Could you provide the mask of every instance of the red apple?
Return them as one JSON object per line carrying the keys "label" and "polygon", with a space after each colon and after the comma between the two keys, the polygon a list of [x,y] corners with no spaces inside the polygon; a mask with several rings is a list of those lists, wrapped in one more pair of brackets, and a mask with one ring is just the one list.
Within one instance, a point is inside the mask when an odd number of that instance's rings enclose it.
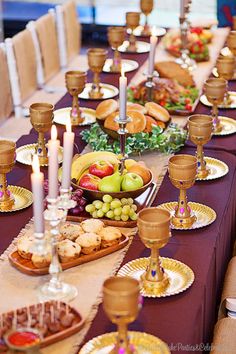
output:
{"label": "red apple", "polygon": [[90,190],[98,190],[98,186],[99,184],[100,178],[91,174],[86,174],[82,176],[79,182],[79,186]]}
{"label": "red apple", "polygon": [[112,164],[110,162],[104,161],[100,160],[102,161],[98,161],[90,165],[89,169],[89,173],[100,178],[102,178],[113,174],[114,172],[114,168]]}

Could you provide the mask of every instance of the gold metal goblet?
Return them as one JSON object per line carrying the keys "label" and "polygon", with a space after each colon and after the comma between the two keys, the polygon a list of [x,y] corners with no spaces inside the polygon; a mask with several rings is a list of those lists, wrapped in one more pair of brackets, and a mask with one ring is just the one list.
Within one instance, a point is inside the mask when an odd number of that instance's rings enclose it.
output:
{"label": "gold metal goblet", "polygon": [[83,122],[84,118],[81,115],[80,109],[79,108],[79,104],[78,95],[84,90],[86,82],[87,77],[87,73],[82,71],[70,71],[66,72],[65,77],[66,87],[68,91],[73,98],[72,104],[72,108],[70,113],[71,125],[76,126]]}
{"label": "gold metal goblet", "polygon": [[103,285],[103,307],[106,314],[112,322],[118,326],[118,332],[117,341],[114,347],[110,353],[115,354],[124,353],[128,354],[135,353],[133,346],[130,345],[128,333],[127,329],[127,325],[135,320],[138,314],[140,307],[140,303],[139,282],[133,278],[127,277],[111,277],[106,280]]}
{"label": "gold metal goblet", "polygon": [[[233,57],[219,57],[216,62],[216,66],[219,77],[224,79],[228,81],[229,80],[230,80],[234,77],[235,63],[235,58]],[[230,97],[230,95],[227,90],[224,101],[223,105],[229,105],[232,101]]]}
{"label": "gold metal goblet", "polygon": [[12,169],[15,163],[15,154],[16,146],[15,142],[10,141],[6,140],[1,140],[0,143],[0,210],[4,211],[11,210],[13,205],[15,201],[13,196],[8,188],[6,174],[10,172]]}
{"label": "gold metal goblet", "polygon": [[236,56],[236,30],[234,30],[230,32],[227,39],[227,45],[233,55]]}
{"label": "gold metal goblet", "polygon": [[146,36],[151,35],[150,26],[149,28],[148,21],[148,15],[152,12],[154,4],[154,0],[140,0],[140,8],[142,12],[145,16],[145,23],[143,28],[142,35]]}
{"label": "gold metal goblet", "polygon": [[236,30],[236,16],[233,16],[233,27],[232,25],[233,30]]}
{"label": "gold metal goblet", "polygon": [[91,48],[87,50],[88,60],[88,64],[90,69],[94,74],[93,80],[93,84],[90,92],[89,93],[90,98],[97,99],[102,98],[103,96],[103,92],[101,91],[99,74],[100,74],[102,70],[106,60],[108,52],[107,50],[100,48]]}
{"label": "gold metal goblet", "polygon": [[137,224],[140,238],[146,247],[151,249],[151,254],[149,264],[145,273],[142,274],[141,278],[141,282],[143,287],[147,292],[151,292],[157,295],[162,294],[164,290],[168,287],[169,283],[169,279],[163,268],[162,268],[159,256],[159,249],[165,246],[168,242],[171,236],[170,227],[170,222],[171,216],[169,212],[160,208],[147,208],[140,211],[138,215]]}
{"label": "gold metal goblet", "polygon": [[212,117],[205,115],[196,114],[188,117],[188,125],[189,137],[192,142],[197,145],[197,150],[196,154],[197,160],[197,177],[202,178],[206,178],[210,172],[210,171],[207,167],[206,163],[204,159],[203,145],[205,145],[211,138],[213,130],[213,121]]}
{"label": "gold metal goblet", "polygon": [[132,52],[136,52],[136,39],[133,32],[134,31],[136,27],[138,27],[140,20],[140,13],[138,12],[126,12],[126,24],[127,28],[130,32],[129,39],[129,45],[127,49],[128,51]]}
{"label": "gold metal goblet", "polygon": [[169,177],[173,185],[180,190],[178,204],[176,208],[175,213],[171,220],[174,227],[187,228],[191,227],[196,220],[196,216],[192,212],[187,202],[187,198],[186,191],[194,185],[197,174],[197,160],[195,156],[180,154],[182,155],[177,155],[170,158],[168,167],[169,173]]}
{"label": "gold metal goblet", "polygon": [[115,49],[114,51],[114,55],[111,67],[110,66],[110,71],[113,72],[117,73],[121,72],[121,55],[119,51],[118,52],[118,47],[122,45],[125,39],[125,28],[123,27],[108,27],[108,40],[111,47]]}
{"label": "gold metal goblet", "polygon": [[212,110],[212,114],[214,129],[215,132],[219,132],[222,130],[222,126],[218,117],[218,105],[220,105],[224,100],[225,95],[227,91],[227,82],[225,79],[221,78],[211,78],[207,80],[206,81],[204,85],[204,91],[207,98],[209,102],[213,105]]}
{"label": "gold metal goblet", "polygon": [[30,113],[30,119],[31,123],[34,128],[38,133],[38,139],[36,147],[35,152],[38,156],[40,164],[47,164],[48,162],[48,152],[46,146],[46,142],[44,136],[45,133],[49,131],[52,125],[53,117],[53,113],[54,107],[52,104],[46,103],[34,103],[29,107]]}

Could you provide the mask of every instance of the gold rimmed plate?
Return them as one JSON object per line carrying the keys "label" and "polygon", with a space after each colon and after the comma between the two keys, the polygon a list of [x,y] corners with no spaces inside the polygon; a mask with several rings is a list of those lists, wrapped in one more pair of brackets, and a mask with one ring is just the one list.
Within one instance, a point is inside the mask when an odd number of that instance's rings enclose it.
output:
{"label": "gold rimmed plate", "polygon": [[[28,165],[32,165],[32,158],[35,153],[35,149],[37,145],[38,144],[26,144],[28,145],[24,145],[16,149],[16,161],[23,164]],[[58,157],[58,162],[61,163],[62,163],[63,159],[63,147],[60,146],[59,148]],[[48,164],[39,164],[42,166],[48,166]]]}
{"label": "gold rimmed plate", "polygon": [[[169,286],[160,293],[160,289],[157,294],[154,288],[149,290],[144,289],[141,285],[140,293],[145,297],[165,297],[175,295],[180,293],[188,289],[192,284],[194,280],[194,274],[191,268],[179,261],[169,258],[164,257],[160,257],[161,265],[164,269],[166,273],[169,278]],[[148,266],[150,258],[139,258],[125,264],[118,272],[118,276],[128,276],[140,280],[141,276],[146,270]]]}
{"label": "gold rimmed plate", "polygon": [[[121,63],[123,71],[126,72],[130,72],[136,70],[139,66],[138,62],[134,61],[135,60],[122,59]],[[113,60],[111,59],[107,59],[103,68],[103,72],[110,73],[115,73],[111,71],[111,67]]]}
{"label": "gold rimmed plate", "polygon": [[146,42],[142,41],[136,41],[136,50],[135,52],[131,51],[128,50],[129,43],[128,41],[124,41],[122,45],[119,48],[118,46],[118,51],[124,53],[136,54],[147,53],[150,51],[150,44]]}
{"label": "gold rimmed plate", "polygon": [[[67,108],[62,108],[55,111],[54,112],[54,123],[62,125],[66,125],[68,121],[70,118],[71,107],[65,107]],[[95,110],[90,108],[80,107],[81,115],[84,118],[83,122],[79,124],[79,126],[90,125],[96,122],[96,117]]]}
{"label": "gold rimmed plate", "polygon": [[100,83],[101,89],[102,94],[103,92],[103,96],[100,98],[95,98],[97,99],[91,98],[90,99],[89,92],[91,91],[93,83],[87,83],[84,90],[83,91],[79,96],[80,99],[93,100],[103,100],[115,97],[116,96],[120,93],[119,92],[118,88],[112,85],[104,83]]}
{"label": "gold rimmed plate", "polygon": [[234,119],[226,117],[220,116],[219,115],[220,122],[222,126],[222,130],[219,132],[214,132],[213,135],[216,136],[225,136],[229,135],[234,134],[236,133],[236,121]]}
{"label": "gold rimmed plate", "polygon": [[207,177],[203,178],[198,178],[195,180],[203,181],[208,180],[212,180],[220,178],[226,175],[229,171],[229,169],[227,165],[222,161],[214,158],[208,157],[204,157],[207,167],[210,171],[210,172]]}
{"label": "gold rimmed plate", "polygon": [[14,197],[15,201],[15,202],[11,209],[9,210],[1,210],[0,208],[0,212],[13,212],[21,210],[26,208],[30,206],[33,202],[33,197],[32,192],[24,188],[19,186],[15,186],[9,185],[8,188]]}
{"label": "gold rimmed plate", "polygon": [[[181,230],[189,230],[201,228],[209,225],[215,221],[216,219],[216,212],[211,208],[205,205],[198,203],[192,202],[188,202],[188,206],[189,206],[196,217],[196,220],[191,227],[187,228],[175,227],[172,223],[170,228],[174,229]],[[177,206],[177,202],[169,202],[157,206],[161,208],[167,210],[171,213],[172,217],[174,215],[176,206]]]}
{"label": "gold rimmed plate", "polygon": [[[218,72],[216,67],[214,67],[212,71],[212,74],[216,77],[218,78],[219,76]],[[236,80],[236,72],[235,70],[233,78],[228,81],[232,81]]]}
{"label": "gold rimmed plate", "polygon": [[[135,353],[150,354],[170,354],[170,351],[166,343],[165,343],[159,338],[144,332],[128,331],[128,333],[131,345],[133,345],[135,349]],[[79,352],[79,354],[110,354],[117,340],[117,332],[112,332],[96,337],[95,337],[84,345]]]}
{"label": "gold rimmed plate", "polygon": [[[231,103],[224,105],[219,105],[218,108],[223,109],[235,109],[236,107],[236,92],[231,91],[227,92],[229,93],[231,101]],[[207,99],[206,95],[202,95],[200,98],[200,102],[206,106],[211,107],[212,107],[212,105]]]}
{"label": "gold rimmed plate", "polygon": [[151,26],[150,27],[150,34],[143,34],[144,26],[140,25],[141,26],[136,27],[133,33],[136,37],[150,37],[151,33],[157,37],[160,37],[165,35],[166,33],[166,29],[161,27]]}

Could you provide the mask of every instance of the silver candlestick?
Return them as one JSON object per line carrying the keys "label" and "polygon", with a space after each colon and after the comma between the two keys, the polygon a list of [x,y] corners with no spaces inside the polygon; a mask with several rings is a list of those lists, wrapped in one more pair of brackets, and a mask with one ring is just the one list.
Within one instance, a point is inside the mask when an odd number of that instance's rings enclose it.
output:
{"label": "silver candlestick", "polygon": [[40,300],[57,300],[70,301],[76,297],[78,293],[76,288],[72,285],[65,283],[60,280],[60,274],[62,270],[57,250],[57,245],[59,234],[59,226],[62,220],[65,220],[66,214],[64,210],[58,208],[58,199],[47,199],[48,203],[48,207],[44,214],[45,221],[49,221],[50,226],[51,242],[51,247],[52,251],[51,253],[52,259],[49,268],[49,273],[51,277],[50,281],[44,284],[39,290],[39,296]]}
{"label": "silver candlestick", "polygon": [[186,21],[186,17],[181,17],[179,18],[180,26],[181,46],[181,55],[175,62],[179,64],[182,67],[189,70],[190,71],[194,71],[192,70],[196,69],[196,62],[192,59],[189,57],[188,42],[188,31],[189,25],[187,19]]}
{"label": "silver candlestick", "polygon": [[128,132],[126,128],[127,123],[130,122],[130,119],[127,115],[125,120],[119,117],[114,120],[119,124],[119,128],[118,130],[120,145],[120,150],[121,156],[122,156],[120,160],[121,161],[120,168],[121,175],[123,172],[125,167],[124,163],[128,156],[125,151],[126,143],[126,137]]}
{"label": "silver candlestick", "polygon": [[59,208],[64,210],[66,213],[67,215],[68,210],[73,208],[75,207],[77,203],[73,200],[72,201],[71,196],[72,188],[66,189],[61,188],[60,191],[60,196],[59,200],[58,205]]}

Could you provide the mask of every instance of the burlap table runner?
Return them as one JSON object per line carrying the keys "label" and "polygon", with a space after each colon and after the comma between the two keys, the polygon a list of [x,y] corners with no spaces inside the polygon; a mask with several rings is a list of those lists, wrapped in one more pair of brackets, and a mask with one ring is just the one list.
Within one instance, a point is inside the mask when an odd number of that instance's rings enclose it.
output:
{"label": "burlap table runner", "polygon": [[231,318],[226,318],[219,320],[216,325],[214,331],[214,335],[213,342],[211,348],[211,353],[214,354],[235,354],[236,350],[235,351],[236,345],[236,335],[235,337],[236,329],[236,320]]}
{"label": "burlap table runner", "polygon": [[230,260],[225,277],[222,294],[221,299],[221,301],[219,309],[218,318],[221,319],[227,316],[226,311],[226,306],[225,308],[227,298],[232,298],[236,299],[236,257],[234,257]]}

